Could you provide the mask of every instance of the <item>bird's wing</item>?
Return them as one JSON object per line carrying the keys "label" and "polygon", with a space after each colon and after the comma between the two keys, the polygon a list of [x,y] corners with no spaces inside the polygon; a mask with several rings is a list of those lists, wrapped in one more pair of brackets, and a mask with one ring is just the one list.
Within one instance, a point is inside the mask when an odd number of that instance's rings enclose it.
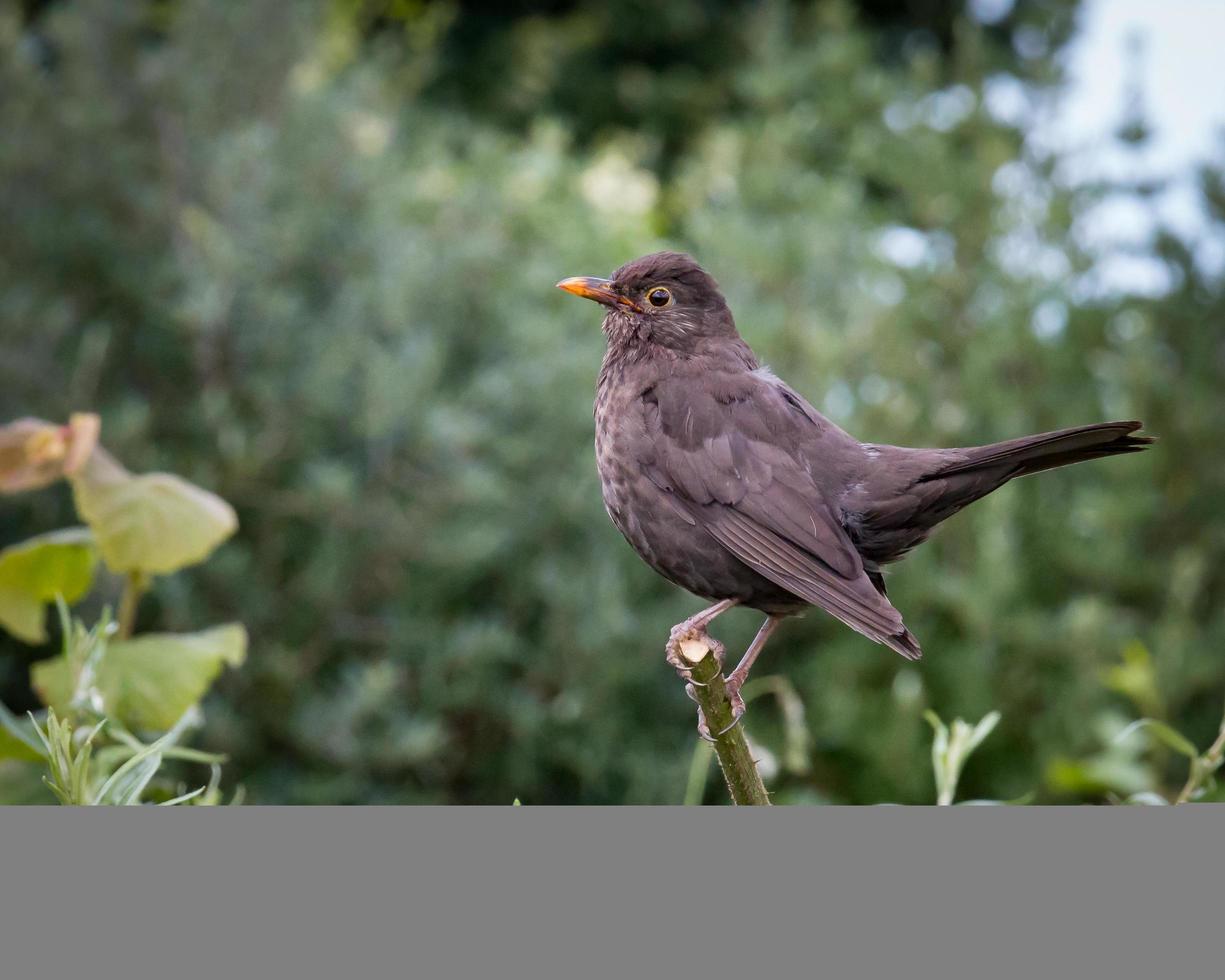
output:
{"label": "bird's wing", "polygon": [[903,624],[901,616],[869,579],[861,558],[819,486],[808,460],[821,457],[822,443],[849,439],[778,381],[751,373],[701,378],[701,384],[675,377],[658,383],[643,395],[648,430],[652,436],[640,462],[646,475],[722,545],[765,578],[835,616],[848,626],[914,660],[920,656],[920,647]]}

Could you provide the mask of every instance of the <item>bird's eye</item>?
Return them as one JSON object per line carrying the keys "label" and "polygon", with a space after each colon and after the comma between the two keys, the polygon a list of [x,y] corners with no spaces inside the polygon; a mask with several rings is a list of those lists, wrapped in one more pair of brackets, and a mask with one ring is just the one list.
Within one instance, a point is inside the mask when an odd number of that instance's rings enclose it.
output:
{"label": "bird's eye", "polygon": [[647,298],[651,305],[657,307],[662,307],[667,305],[671,299],[671,293],[667,288],[661,287],[655,287],[648,292]]}

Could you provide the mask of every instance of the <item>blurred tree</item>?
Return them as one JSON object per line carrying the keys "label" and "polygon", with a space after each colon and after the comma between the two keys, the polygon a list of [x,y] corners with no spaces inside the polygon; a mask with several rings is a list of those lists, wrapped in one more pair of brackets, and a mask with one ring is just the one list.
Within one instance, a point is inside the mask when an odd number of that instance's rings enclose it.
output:
{"label": "blurred tree", "polygon": [[[742,98],[734,77],[751,60],[750,34],[762,6],[752,0],[674,0],[663,5],[636,0],[517,0],[495,4],[470,0],[327,0],[327,58],[332,67],[360,65],[373,57],[399,61],[402,69],[393,84],[404,94],[476,116],[522,133],[543,113],[561,120],[580,145],[632,130],[648,143],[649,163],[665,175],[710,121],[753,111],[753,102]],[[891,66],[903,65],[920,52],[932,53],[934,67],[954,73],[959,32],[973,22],[980,42],[1023,77],[1042,80],[1054,70],[1053,55],[1070,37],[1079,0],[847,0],[847,8],[858,11],[876,62]],[[164,36],[186,0],[149,0],[129,5],[150,39]],[[23,24],[48,58],[56,48],[41,23],[56,9],[56,0],[22,0]],[[785,0],[773,6],[798,13],[810,4],[801,0]]]}

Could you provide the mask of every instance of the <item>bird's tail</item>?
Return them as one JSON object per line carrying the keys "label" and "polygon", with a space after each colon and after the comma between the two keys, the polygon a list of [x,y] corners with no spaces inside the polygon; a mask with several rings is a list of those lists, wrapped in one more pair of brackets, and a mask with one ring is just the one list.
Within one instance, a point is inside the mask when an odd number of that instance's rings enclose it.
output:
{"label": "bird's tail", "polygon": [[1150,437],[1131,434],[1142,427],[1139,421],[1114,421],[1042,433],[984,446],[945,450],[900,450],[915,460],[922,473],[900,492],[887,494],[883,500],[869,501],[856,522],[856,542],[861,554],[878,564],[894,561],[925,539],[935,526],[1014,478],[1086,460],[1140,451],[1153,441]]}
{"label": "bird's tail", "polygon": [[1038,434],[960,451],[961,459],[928,475],[926,479],[954,477],[959,474],[993,473],[1001,477],[999,483],[1021,476],[1090,459],[1140,451],[1154,441],[1151,437],[1132,435],[1143,426],[1141,422],[1132,420],[1100,423]]}

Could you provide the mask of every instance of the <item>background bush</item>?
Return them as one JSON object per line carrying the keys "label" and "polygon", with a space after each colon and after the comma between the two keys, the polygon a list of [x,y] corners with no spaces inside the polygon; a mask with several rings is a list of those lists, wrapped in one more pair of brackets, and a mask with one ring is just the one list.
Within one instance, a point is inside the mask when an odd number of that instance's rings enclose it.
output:
{"label": "background bush", "polygon": [[[142,609],[143,626],[176,631],[234,619],[250,630],[250,658],[206,701],[202,747],[230,755],[224,774],[255,802],[638,803],[679,801],[693,748],[693,710],[661,656],[667,628],[698,605],[641,566],[603,514],[592,457],[591,397],[602,345],[597,313],[551,288],[564,275],[606,273],[630,257],[667,245],[691,250],[720,280],[754,349],[825,411],[865,440],[962,446],[1107,417],[1142,418],[1161,441],[1155,452],[1020,481],[955,520],[890,578],[891,594],[928,654],[911,667],[818,613],[785,627],[759,669],[788,676],[806,709],[812,764],[781,770],[772,782],[780,801],[930,801],[930,730],[922,714],[1003,717],[962,778],[964,795],[1065,801],[1175,787],[1185,773],[1175,755],[1112,737],[1139,713],[1173,720],[1202,749],[1217,731],[1225,688],[1225,460],[1217,449],[1225,404],[1225,284],[1196,265],[1194,243],[1162,231],[1145,252],[1169,270],[1172,288],[1156,298],[1101,288],[1098,256],[1075,244],[1086,208],[1136,187],[1068,185],[1055,158],[1025,139],[1035,105],[1058,92],[1057,53],[1069,36],[1076,4],[1020,0],[999,24],[981,24],[955,4],[793,3],[559,4],[486,15],[462,3],[74,2],[5,7],[0,24],[0,419],[99,411],[106,444],[136,469],[176,471],[234,503],[241,530],[206,566],[159,582]],[[68,522],[68,494],[51,491],[0,506],[0,546]],[[0,700],[24,711],[33,652],[0,638]],[[1206,165],[1199,184],[1218,242],[1225,233],[1225,179]],[[1005,121],[986,109],[985,90],[1017,83],[1031,109]],[[750,714],[750,734],[779,751],[778,713],[763,701]],[[719,631],[731,645],[748,643],[756,614],[734,612]],[[95,604],[115,600],[114,582],[96,589]]]}

